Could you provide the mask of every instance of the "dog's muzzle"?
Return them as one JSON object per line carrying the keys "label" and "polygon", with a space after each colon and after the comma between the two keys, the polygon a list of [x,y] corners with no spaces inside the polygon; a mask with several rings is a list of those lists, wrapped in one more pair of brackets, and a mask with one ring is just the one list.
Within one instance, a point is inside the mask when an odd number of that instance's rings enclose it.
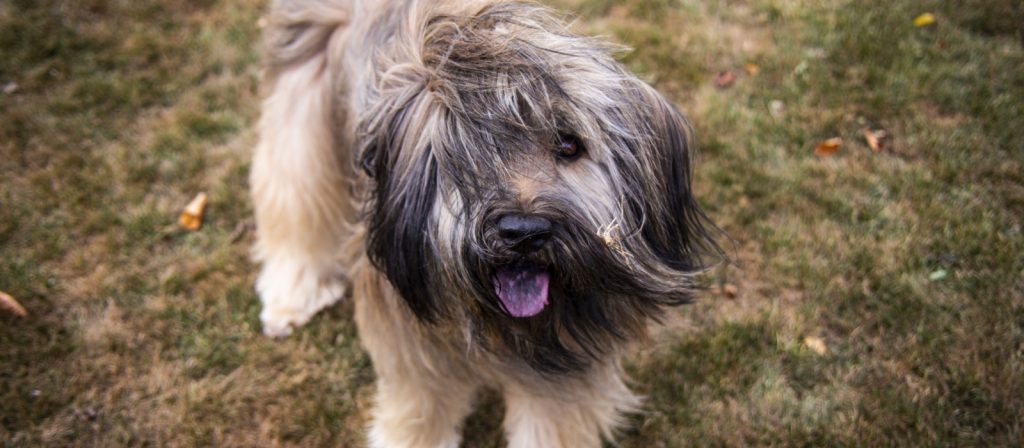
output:
{"label": "dog's muzzle", "polygon": [[[546,268],[533,263],[523,263],[508,265],[498,269],[493,279],[495,291],[506,312],[514,317],[529,317],[541,313],[548,303],[550,274]],[[500,218],[497,223],[498,236],[507,249],[521,255],[527,255],[542,249],[550,239],[554,224],[549,220],[541,216],[520,214],[508,214]]]}

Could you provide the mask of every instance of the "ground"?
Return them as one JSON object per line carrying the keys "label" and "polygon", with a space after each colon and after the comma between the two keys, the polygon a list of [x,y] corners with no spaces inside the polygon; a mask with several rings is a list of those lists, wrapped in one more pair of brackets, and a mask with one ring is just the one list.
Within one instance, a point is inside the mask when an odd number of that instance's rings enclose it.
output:
{"label": "ground", "polygon": [[[647,397],[645,411],[632,417],[617,441],[627,447],[714,445],[1019,446],[1024,442],[1024,42],[1024,6],[1017,0],[916,1],[800,0],[563,0],[551,3],[575,14],[578,32],[603,36],[634,49],[619,59],[674,100],[695,124],[700,145],[695,183],[699,200],[728,236],[724,241],[733,261],[704,275],[709,291],[697,304],[673,311],[666,325],[625,360],[633,387]],[[262,1],[13,0],[0,3],[0,288],[25,305],[27,318],[0,309],[0,441],[6,446],[360,446],[374,373],[357,340],[350,304],[333,307],[283,342],[260,336],[253,282],[251,207],[246,188],[258,98],[258,25]],[[491,393],[467,423],[466,446],[499,446],[501,402]],[[180,208],[201,190],[211,196],[203,229],[184,233],[175,224]],[[867,147],[861,129],[886,131],[885,149],[875,152]],[[840,136],[844,142],[832,156],[815,156],[817,142]],[[912,22],[922,13],[933,13],[935,23],[919,27]]]}

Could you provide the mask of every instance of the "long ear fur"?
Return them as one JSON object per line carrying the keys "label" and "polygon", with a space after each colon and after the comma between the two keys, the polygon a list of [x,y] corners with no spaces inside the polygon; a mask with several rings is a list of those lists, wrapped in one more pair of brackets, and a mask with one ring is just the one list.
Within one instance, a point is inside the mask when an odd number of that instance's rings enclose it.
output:
{"label": "long ear fur", "polygon": [[408,162],[412,165],[402,168],[384,168],[376,169],[375,205],[368,224],[367,252],[372,262],[385,274],[416,316],[426,321],[433,321],[439,311],[439,305],[431,294],[436,291],[432,283],[437,273],[431,269],[437,263],[432,260],[436,251],[426,234],[430,231],[430,218],[437,195],[437,163],[428,146],[416,152]]}
{"label": "long ear fur", "polygon": [[358,162],[373,180],[372,196],[367,203],[368,219],[367,252],[374,265],[385,274],[416,316],[426,321],[434,321],[440,306],[430,294],[436,291],[432,283],[437,273],[431,271],[436,250],[430,244],[430,216],[437,198],[438,168],[432,145],[423,129],[432,129],[440,118],[439,110],[415,79],[410,77],[409,84],[397,83],[395,88],[402,91],[383,96],[387,99],[372,110],[361,133],[365,134]]}
{"label": "long ear fur", "polygon": [[438,163],[434,150],[438,147],[434,130],[442,128],[443,107],[432,92],[429,82],[434,73],[425,61],[439,57],[423,43],[430,40],[433,2],[410,2],[405,8],[422,8],[422,12],[396,11],[383,20],[400,21],[390,39],[395,42],[390,51],[376,55],[371,62],[371,92],[365,93],[369,109],[360,117],[359,140],[356,163],[371,179],[371,190],[364,203],[367,222],[366,250],[370,260],[388,279],[415,315],[424,321],[431,322],[444,312],[443,305],[432,295],[437,293],[435,281],[440,273],[430,271],[437,266],[436,248],[431,246],[432,225],[430,218],[438,198]]}
{"label": "long ear fur", "polygon": [[638,104],[647,105],[644,114],[656,137],[655,143],[651,145],[649,182],[645,221],[642,230],[642,235],[654,253],[661,261],[674,270],[686,272],[696,272],[707,268],[709,263],[724,255],[713,236],[721,231],[704,215],[693,195],[691,174],[695,145],[693,129],[684,116],[670,103],[651,87],[645,86],[641,90],[642,99]]}

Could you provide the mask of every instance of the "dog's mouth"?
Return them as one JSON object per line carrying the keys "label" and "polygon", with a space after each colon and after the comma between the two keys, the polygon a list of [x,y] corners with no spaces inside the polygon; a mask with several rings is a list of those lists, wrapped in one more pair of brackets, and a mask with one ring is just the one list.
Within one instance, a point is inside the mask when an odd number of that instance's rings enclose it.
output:
{"label": "dog's mouth", "polygon": [[540,313],[548,303],[550,275],[546,269],[532,265],[513,265],[498,269],[493,279],[495,291],[505,310],[509,315],[520,318],[534,316]]}

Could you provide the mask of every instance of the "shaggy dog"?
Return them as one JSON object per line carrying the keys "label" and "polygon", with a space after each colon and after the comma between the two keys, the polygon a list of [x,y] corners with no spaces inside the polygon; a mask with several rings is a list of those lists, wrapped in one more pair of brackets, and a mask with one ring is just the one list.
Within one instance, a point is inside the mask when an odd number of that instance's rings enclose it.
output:
{"label": "shaggy dog", "polygon": [[498,0],[279,0],[271,8],[265,28],[266,52],[265,94],[251,179],[259,237],[254,253],[263,266],[256,285],[264,308],[260,316],[265,334],[282,337],[348,292],[353,298],[361,341],[370,355],[378,378],[368,442],[379,447],[454,447],[459,445],[461,424],[479,387],[500,389],[506,401],[505,428],[510,447],[597,447],[621,423],[621,416],[639,403],[624,384],[618,359],[629,341],[639,339],[664,307],[688,302],[694,293],[693,277],[717,249],[690,189],[692,132],[683,116],[655,90],[628,73],[610,55],[614,47],[572,33],[554,13],[535,3]]}

